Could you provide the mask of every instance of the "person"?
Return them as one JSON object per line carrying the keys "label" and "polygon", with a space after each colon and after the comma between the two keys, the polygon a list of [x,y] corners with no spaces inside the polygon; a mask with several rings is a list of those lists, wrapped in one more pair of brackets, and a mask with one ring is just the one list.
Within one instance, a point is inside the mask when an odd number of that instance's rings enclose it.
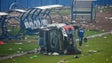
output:
{"label": "person", "polygon": [[84,28],[80,27],[78,30],[78,34],[79,42],[79,46],[82,46],[82,43],[84,35]]}

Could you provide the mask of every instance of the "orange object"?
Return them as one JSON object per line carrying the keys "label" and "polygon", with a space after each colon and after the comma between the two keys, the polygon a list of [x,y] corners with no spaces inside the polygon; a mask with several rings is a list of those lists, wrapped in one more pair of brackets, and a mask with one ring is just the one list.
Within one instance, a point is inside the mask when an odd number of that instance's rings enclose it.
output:
{"label": "orange object", "polygon": [[5,43],[2,41],[0,41],[0,45],[3,45]]}

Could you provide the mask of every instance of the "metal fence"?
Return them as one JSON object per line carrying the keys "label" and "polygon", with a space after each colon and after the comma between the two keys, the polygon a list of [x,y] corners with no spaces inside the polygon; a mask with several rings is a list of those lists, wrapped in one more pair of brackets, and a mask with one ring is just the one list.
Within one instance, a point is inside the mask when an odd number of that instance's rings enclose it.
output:
{"label": "metal fence", "polygon": [[[9,7],[12,2],[18,2],[26,8],[29,8],[37,6],[47,5],[54,4],[61,4],[65,6],[71,6],[72,0],[0,0],[0,11],[7,11]],[[112,0],[97,0],[97,5],[102,6],[108,5],[112,5]]]}

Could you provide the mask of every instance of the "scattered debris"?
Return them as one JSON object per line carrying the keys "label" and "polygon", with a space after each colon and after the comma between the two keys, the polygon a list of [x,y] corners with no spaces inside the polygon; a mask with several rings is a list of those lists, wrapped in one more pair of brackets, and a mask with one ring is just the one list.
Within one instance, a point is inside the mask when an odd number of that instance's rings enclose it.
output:
{"label": "scattered debris", "polygon": [[15,52],[20,53],[20,51],[17,51]]}
{"label": "scattered debris", "polygon": [[22,50],[22,48],[19,48],[17,49]]}
{"label": "scattered debris", "polygon": [[99,51],[96,50],[89,50],[88,53],[95,53]]}
{"label": "scattered debris", "polygon": [[21,51],[21,53],[24,53],[24,51]]}
{"label": "scattered debris", "polygon": [[22,43],[14,43],[17,44],[24,44]]}
{"label": "scattered debris", "polygon": [[51,54],[55,56],[59,55],[59,53],[55,52],[53,53]]}
{"label": "scattered debris", "polygon": [[56,63],[65,63],[70,62],[68,60],[64,59],[62,60],[61,60],[58,62]]}
{"label": "scattered debris", "polygon": [[11,50],[10,51],[14,49],[10,48],[7,50]]}
{"label": "scattered debris", "polygon": [[100,13],[104,12],[102,11],[104,10],[100,10]]}
{"label": "scattered debris", "polygon": [[33,56],[29,58],[32,59],[38,58],[38,56],[36,55]]}
{"label": "scattered debris", "polygon": [[51,53],[48,53],[48,55],[51,55]]}
{"label": "scattered debris", "polygon": [[79,56],[74,56],[74,58],[79,58]]}
{"label": "scattered debris", "polygon": [[90,45],[85,45],[87,47]]}
{"label": "scattered debris", "polygon": [[82,56],[85,56],[83,53]]}
{"label": "scattered debris", "polygon": [[106,39],[108,37],[105,36],[104,38]]}
{"label": "scattered debris", "polygon": [[26,40],[29,38],[25,37],[25,41]]}
{"label": "scattered debris", "polygon": [[104,32],[106,30],[101,30]]}

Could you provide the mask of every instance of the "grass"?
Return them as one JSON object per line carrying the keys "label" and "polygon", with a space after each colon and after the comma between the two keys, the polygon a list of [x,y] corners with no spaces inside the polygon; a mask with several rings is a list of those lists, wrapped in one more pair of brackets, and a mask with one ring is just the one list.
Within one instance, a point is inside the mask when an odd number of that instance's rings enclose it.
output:
{"label": "grass", "polygon": [[[16,53],[19,51],[25,51],[23,52],[28,51],[34,49],[38,47],[37,43],[39,36],[33,35],[35,36],[32,36],[26,35],[24,40],[10,40],[9,39],[8,44],[2,45],[0,45],[0,56],[5,56]],[[103,33],[101,31],[97,31],[89,30],[91,31],[86,31],[85,36],[87,36],[96,34]],[[16,43],[24,43],[22,44],[14,44]],[[76,36],[77,36],[77,35],[76,34]]]}
{"label": "grass", "polygon": [[85,30],[85,36],[88,36],[98,34],[103,33],[105,31],[93,30]]}
{"label": "grass", "polygon": [[[22,52],[28,51],[34,49],[38,47],[37,43],[39,36],[33,35],[35,36],[32,36],[26,35],[24,40],[10,40],[9,39],[8,44],[2,45],[0,45],[0,56],[7,56],[8,55],[17,53],[19,51],[24,51]],[[86,31],[85,36],[87,36],[96,34],[103,33],[101,31],[97,31],[89,30],[91,31]],[[16,43],[24,43],[22,44],[14,44]],[[77,36],[77,35],[76,34],[76,36]]]}
{"label": "grass", "polygon": [[[112,49],[111,51],[112,45],[112,41],[111,37],[112,39],[112,34],[108,34],[110,35],[106,35],[101,37],[99,37],[88,39],[90,40],[86,43],[83,43],[83,46],[81,47],[78,46],[78,49],[82,51],[82,54],[76,55],[80,57],[78,58],[73,58],[74,55],[66,55],[52,56],[37,54],[30,54],[19,57],[14,58],[6,60],[4,60],[0,61],[0,63],[15,63],[13,62],[20,63],[27,63],[25,62],[30,63],[55,63],[59,62],[59,61],[64,59],[68,61],[67,63],[110,63],[112,62]],[[90,53],[87,51],[92,50],[98,51],[96,52],[90,52]],[[38,57],[33,57],[36,55]],[[67,62],[64,62],[62,63],[66,63]]]}
{"label": "grass", "polygon": [[[59,14],[64,15],[70,15],[71,10],[69,9],[63,9],[58,11],[61,13]],[[54,15],[58,15],[57,14],[56,12],[54,12],[50,14]]]}
{"label": "grass", "polygon": [[[94,30],[85,30],[84,37],[85,37],[98,34],[103,33],[104,33],[104,31]],[[78,30],[76,30],[76,38],[78,38],[78,34],[77,36],[78,32],[77,34]]]}
{"label": "grass", "polygon": [[[19,44],[19,43],[17,44],[17,43],[13,43],[13,41],[8,43],[8,44],[0,45],[0,56],[6,56],[11,54],[19,53],[19,52],[25,52],[26,51],[32,50],[36,48],[39,47],[37,46],[37,43],[34,42],[30,42],[30,43],[22,43],[22,44]],[[21,43],[21,42],[20,43]]]}

